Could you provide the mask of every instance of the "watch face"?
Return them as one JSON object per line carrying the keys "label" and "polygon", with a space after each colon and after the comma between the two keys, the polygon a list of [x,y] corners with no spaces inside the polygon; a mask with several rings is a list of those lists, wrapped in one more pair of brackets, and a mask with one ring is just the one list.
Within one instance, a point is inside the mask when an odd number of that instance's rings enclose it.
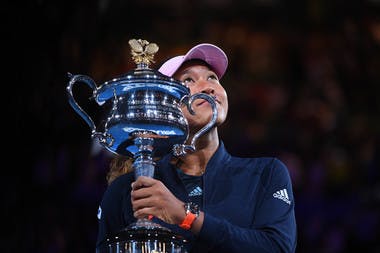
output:
{"label": "watch face", "polygon": [[199,206],[197,204],[190,202],[186,203],[185,204],[185,208],[186,212],[190,212],[194,214],[198,217],[199,215],[200,209],[199,211]]}

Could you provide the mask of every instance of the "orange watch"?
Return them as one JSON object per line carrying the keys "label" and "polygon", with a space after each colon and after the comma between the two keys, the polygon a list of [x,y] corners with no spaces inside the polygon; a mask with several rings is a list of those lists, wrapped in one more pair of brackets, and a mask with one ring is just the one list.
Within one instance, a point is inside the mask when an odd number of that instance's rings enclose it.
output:
{"label": "orange watch", "polygon": [[186,216],[179,226],[182,228],[186,230],[189,230],[191,227],[196,218],[199,216],[199,206],[191,202],[188,203],[185,203],[184,207],[185,207]]}

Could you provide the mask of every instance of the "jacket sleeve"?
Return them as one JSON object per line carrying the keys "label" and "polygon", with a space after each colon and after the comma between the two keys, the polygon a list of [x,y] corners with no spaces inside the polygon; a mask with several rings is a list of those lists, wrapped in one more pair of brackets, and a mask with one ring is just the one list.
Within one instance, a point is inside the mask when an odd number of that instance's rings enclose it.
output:
{"label": "jacket sleeve", "polygon": [[203,245],[208,245],[209,250],[221,252],[253,252],[257,253],[264,252],[282,252],[290,253],[295,252],[296,244],[296,223],[294,209],[294,201],[291,180],[287,168],[282,162],[277,159],[273,159],[271,165],[264,170],[261,179],[263,185],[262,198],[257,205],[253,219],[254,221],[249,228],[244,228],[234,225],[223,219],[218,218],[205,213],[204,223],[198,238],[200,239]]}
{"label": "jacket sleeve", "polygon": [[107,189],[104,194],[99,207],[98,214],[98,230],[97,241],[96,246],[97,252],[104,252],[105,243],[107,237],[119,231],[132,221],[126,221],[124,213],[125,209],[130,209],[130,180],[128,175],[123,176],[115,180]]}

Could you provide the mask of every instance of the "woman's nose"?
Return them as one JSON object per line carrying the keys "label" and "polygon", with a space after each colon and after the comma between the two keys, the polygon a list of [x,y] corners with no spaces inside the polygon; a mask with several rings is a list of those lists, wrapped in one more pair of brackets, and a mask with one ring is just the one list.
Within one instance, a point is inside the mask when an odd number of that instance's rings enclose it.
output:
{"label": "woman's nose", "polygon": [[202,93],[206,93],[206,94],[210,95],[214,94],[215,90],[213,88],[208,86],[208,87],[205,88],[201,90]]}
{"label": "woman's nose", "polygon": [[211,95],[215,93],[215,90],[210,83],[204,80],[199,80],[197,84],[195,85],[194,89],[194,93],[205,93]]}

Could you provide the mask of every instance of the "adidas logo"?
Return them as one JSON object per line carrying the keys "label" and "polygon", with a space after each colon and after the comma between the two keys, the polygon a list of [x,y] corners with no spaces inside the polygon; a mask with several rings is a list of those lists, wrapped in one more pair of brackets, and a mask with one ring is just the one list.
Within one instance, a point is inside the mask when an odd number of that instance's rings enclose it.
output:
{"label": "adidas logo", "polygon": [[285,202],[290,205],[291,201],[290,202],[289,197],[286,189],[284,189],[279,191],[278,191],[274,193],[273,192],[273,197],[276,198],[283,200]]}
{"label": "adidas logo", "polygon": [[198,186],[192,190],[189,194],[188,196],[190,197],[197,196],[201,196],[202,194],[202,189]]}

